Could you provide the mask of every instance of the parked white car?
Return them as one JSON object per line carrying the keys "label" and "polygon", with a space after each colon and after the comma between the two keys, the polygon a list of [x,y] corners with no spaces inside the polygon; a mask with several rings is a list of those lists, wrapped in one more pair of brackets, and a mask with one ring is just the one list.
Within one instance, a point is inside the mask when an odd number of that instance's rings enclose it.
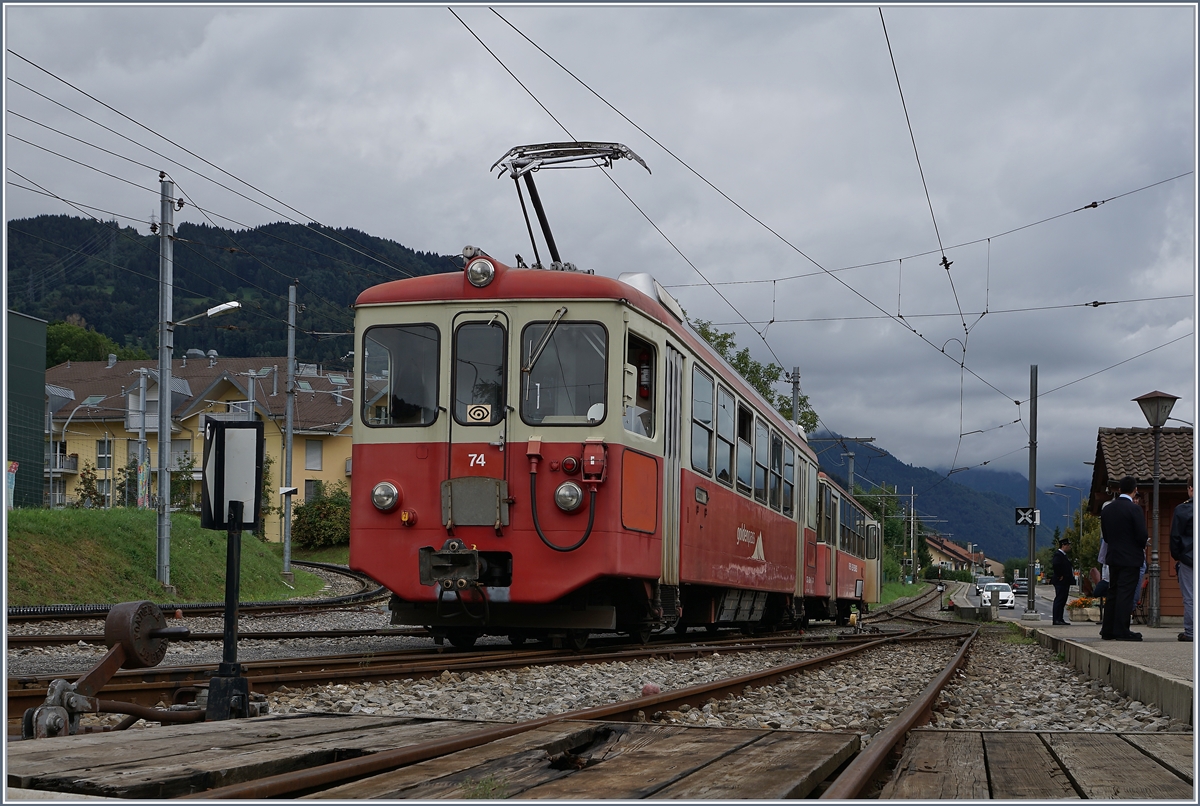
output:
{"label": "parked white car", "polygon": [[981,604],[984,606],[990,606],[992,601],[991,596],[998,596],[998,606],[1004,608],[1015,609],[1015,597],[1011,588],[1007,583],[987,583],[981,596]]}

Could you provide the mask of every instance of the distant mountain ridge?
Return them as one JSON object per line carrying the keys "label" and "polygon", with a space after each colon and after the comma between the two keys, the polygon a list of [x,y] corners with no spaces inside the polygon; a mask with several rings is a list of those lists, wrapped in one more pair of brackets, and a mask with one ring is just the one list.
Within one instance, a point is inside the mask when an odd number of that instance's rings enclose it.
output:
{"label": "distant mountain ridge", "polygon": [[[288,287],[294,279],[299,283],[297,298],[303,312],[298,318],[297,357],[303,361],[348,367],[353,315],[350,307],[361,291],[380,282],[459,269],[453,257],[415,251],[396,242],[349,228],[334,229],[313,223],[305,225],[280,222],[239,231],[184,222],[177,227],[174,245],[174,316],[177,321],[229,300],[240,299],[243,309],[209,322],[203,319],[175,330],[175,351],[178,356],[193,347],[231,357],[286,355]],[[13,310],[50,321],[84,323],[124,347],[139,347],[154,356],[157,351],[159,237],[109,222],[60,214],[8,221],[8,306]]]}
{"label": "distant mountain ridge", "polygon": [[[842,457],[848,447],[855,455],[855,482],[864,489],[885,484],[896,487],[905,508],[909,508],[908,493],[915,490],[917,516],[925,517],[931,528],[961,543],[971,542],[981,546],[989,558],[1002,561],[1014,557],[1026,557],[1028,552],[1028,529],[1015,524],[1015,508],[1028,506],[1028,479],[1016,472],[975,469],[947,477],[944,472],[905,464],[876,443],[868,444],[841,441],[836,435],[820,434],[810,437],[809,444],[817,451],[822,470],[845,488],[849,470],[847,459]],[[1062,504],[1039,492],[1038,505],[1043,511],[1042,525],[1037,532],[1038,548],[1051,543],[1055,522],[1044,513],[1062,511]]]}

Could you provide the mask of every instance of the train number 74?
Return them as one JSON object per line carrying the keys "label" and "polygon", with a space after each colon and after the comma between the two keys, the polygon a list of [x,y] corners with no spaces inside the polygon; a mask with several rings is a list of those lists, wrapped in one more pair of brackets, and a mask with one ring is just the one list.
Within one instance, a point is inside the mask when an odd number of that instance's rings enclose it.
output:
{"label": "train number 74", "polygon": [[469,466],[473,467],[478,466],[482,467],[486,465],[486,459],[485,454],[479,453],[469,453]]}

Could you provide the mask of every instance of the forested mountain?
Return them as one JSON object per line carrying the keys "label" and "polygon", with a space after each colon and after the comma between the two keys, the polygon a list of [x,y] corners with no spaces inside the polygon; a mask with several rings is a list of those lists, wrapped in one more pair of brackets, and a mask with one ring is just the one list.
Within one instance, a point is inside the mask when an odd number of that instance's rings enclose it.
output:
{"label": "forested mountain", "polygon": [[[185,223],[178,226],[174,246],[174,320],[179,321],[232,298],[243,302],[243,310],[175,329],[175,355],[194,347],[233,357],[286,355],[288,284],[298,279],[297,356],[302,361],[348,366],[352,338],[334,335],[352,330],[351,304],[363,289],[387,280],[459,269],[450,257],[414,251],[394,242],[355,230],[279,223],[238,231]],[[152,356],[157,354],[159,237],[139,234],[135,229],[78,217],[46,215],[8,222],[8,307],[48,321],[62,320],[91,327],[126,347],[139,347]]]}
{"label": "forested mountain", "polygon": [[[958,475],[948,479],[944,473],[903,463],[876,444],[846,443],[855,454],[855,481],[858,486],[869,491],[873,486],[885,484],[896,488],[905,509],[910,508],[909,493],[915,489],[917,514],[929,519],[929,530],[950,535],[950,539],[964,544],[968,541],[982,546],[988,557],[999,560],[1028,556],[1028,528],[1015,526],[1015,508],[1027,505],[1028,480],[1016,473],[1000,473],[978,469],[960,475],[972,475],[970,485],[957,482]],[[822,469],[842,486],[846,486],[849,468],[843,455],[848,449],[834,436],[825,434],[809,438],[810,444],[818,454]],[[1061,507],[1039,492],[1038,502],[1043,511],[1042,526],[1038,528],[1037,546],[1050,545],[1055,520],[1045,514],[1049,511],[1060,511]],[[1025,492],[1018,501],[998,489],[1019,489],[1022,481]]]}

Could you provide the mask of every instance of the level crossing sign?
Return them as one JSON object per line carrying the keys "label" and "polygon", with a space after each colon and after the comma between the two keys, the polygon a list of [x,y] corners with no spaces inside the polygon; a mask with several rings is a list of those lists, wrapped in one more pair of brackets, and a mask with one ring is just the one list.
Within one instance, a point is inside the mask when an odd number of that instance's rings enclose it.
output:
{"label": "level crossing sign", "polygon": [[1016,507],[1016,525],[1035,526],[1040,525],[1040,511],[1035,508],[1028,508]]}

